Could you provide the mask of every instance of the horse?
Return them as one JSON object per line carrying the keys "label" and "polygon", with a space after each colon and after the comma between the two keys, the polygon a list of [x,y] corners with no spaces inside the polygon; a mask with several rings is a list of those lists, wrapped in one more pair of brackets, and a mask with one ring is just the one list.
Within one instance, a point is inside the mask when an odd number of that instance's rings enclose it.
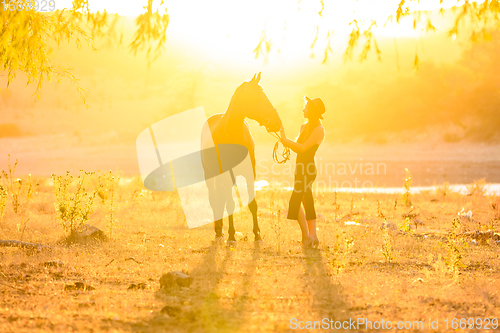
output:
{"label": "horse", "polygon": [[[205,182],[208,189],[209,202],[214,215],[214,225],[216,241],[224,238],[222,230],[224,209],[228,212],[229,232],[228,242],[236,243],[233,216],[235,208],[235,202],[232,195],[232,187],[236,184],[235,177],[241,175],[245,178],[248,191],[248,198],[253,200],[247,204],[253,219],[253,231],[256,243],[262,240],[258,223],[257,212],[258,207],[255,198],[254,184],[256,175],[255,166],[255,142],[245,119],[247,118],[257,121],[261,126],[265,126],[268,132],[278,132],[282,124],[280,117],[260,85],[261,73],[257,73],[250,81],[242,83],[235,91],[225,112],[210,116],[204,124],[201,142],[202,163],[205,174]],[[223,173],[221,158],[222,155],[227,163],[227,159],[240,159],[243,148],[243,155],[248,154],[252,165],[253,173],[238,174],[238,171],[229,169],[231,179],[220,177],[212,177]],[[213,154],[209,154],[210,147],[214,147]]]}

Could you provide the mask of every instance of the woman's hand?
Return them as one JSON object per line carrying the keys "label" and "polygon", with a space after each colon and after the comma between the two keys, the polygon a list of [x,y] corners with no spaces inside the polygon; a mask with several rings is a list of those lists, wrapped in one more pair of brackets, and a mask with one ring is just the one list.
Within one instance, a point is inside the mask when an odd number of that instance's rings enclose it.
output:
{"label": "woman's hand", "polygon": [[286,139],[285,130],[283,126],[283,124],[280,129],[281,138],[284,139]]}

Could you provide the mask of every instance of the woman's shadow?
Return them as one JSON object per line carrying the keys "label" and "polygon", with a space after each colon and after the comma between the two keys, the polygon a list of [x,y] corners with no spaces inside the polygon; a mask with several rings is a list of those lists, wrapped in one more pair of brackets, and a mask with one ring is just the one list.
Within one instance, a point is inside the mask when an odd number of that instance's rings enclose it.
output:
{"label": "woman's shadow", "polygon": [[[304,257],[303,261],[304,273],[304,279],[312,294],[312,309],[321,317],[313,320],[320,320],[326,318],[341,321],[349,319],[348,307],[349,307],[342,294],[342,286],[332,280],[332,274],[325,264],[326,258],[324,258],[321,250],[315,249],[303,249]],[[312,320],[305,318],[303,320]]]}

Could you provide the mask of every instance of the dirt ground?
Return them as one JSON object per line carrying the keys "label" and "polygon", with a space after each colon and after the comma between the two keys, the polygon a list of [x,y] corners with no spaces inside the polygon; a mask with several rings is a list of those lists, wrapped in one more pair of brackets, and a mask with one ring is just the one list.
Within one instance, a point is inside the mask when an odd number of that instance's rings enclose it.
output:
{"label": "dirt ground", "polygon": [[[393,325],[388,331],[452,331],[452,321],[482,318],[483,325],[500,317],[500,268],[499,243],[493,238],[475,240],[452,235],[469,231],[499,230],[499,197],[482,195],[478,192],[469,196],[452,192],[444,186],[432,191],[410,194],[408,207],[401,194],[327,193],[317,195],[319,250],[302,249],[298,224],[285,218],[290,191],[258,190],[259,218],[264,244],[254,243],[250,212],[246,209],[235,214],[237,246],[215,243],[212,224],[188,230],[177,194],[146,191],[137,177],[124,177],[115,192],[114,221],[110,223],[109,204],[97,197],[88,223],[102,229],[112,240],[104,242],[66,246],[58,242],[65,234],[60,222],[56,217],[54,190],[50,177],[38,177],[32,200],[25,206],[22,196],[19,213],[15,213],[9,196],[1,226],[1,238],[50,245],[53,249],[40,251],[0,247],[0,332],[287,332],[316,323],[365,320]],[[193,283],[187,288],[160,289],[159,279],[163,274],[174,270],[183,271],[193,277]],[[453,230],[452,221],[463,208],[473,216],[458,218],[459,224]],[[68,290],[76,281],[95,288],[91,290]],[[381,331],[361,325],[338,331]],[[130,285],[144,283],[144,289],[129,290]],[[409,329],[396,329],[399,321],[408,325]],[[438,328],[429,328],[429,320],[438,322]],[[50,266],[47,261],[60,261],[60,265]],[[223,230],[227,237],[227,219]]]}

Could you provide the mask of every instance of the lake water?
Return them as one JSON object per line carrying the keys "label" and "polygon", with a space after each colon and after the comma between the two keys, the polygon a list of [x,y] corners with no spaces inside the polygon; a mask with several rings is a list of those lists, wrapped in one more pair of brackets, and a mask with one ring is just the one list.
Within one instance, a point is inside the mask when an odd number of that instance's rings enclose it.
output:
{"label": "lake water", "polygon": [[[360,187],[356,188],[350,187],[344,187],[346,188],[339,187],[341,188],[330,189],[326,192],[332,192],[336,190],[338,192],[365,193],[385,193],[389,194],[400,193],[404,193],[405,189],[404,187],[366,187],[364,188]],[[273,186],[280,187],[280,184],[271,184],[265,180],[260,180],[255,183],[255,188],[257,191],[261,190],[272,189]],[[456,184],[454,185],[448,185],[450,191],[457,192],[465,195],[469,192],[467,187],[471,185],[463,184]],[[486,194],[491,195],[500,195],[500,184],[494,183],[496,184],[486,184]],[[411,186],[411,193],[417,193],[423,191],[432,191],[436,190],[436,186]],[[290,192],[293,188],[289,186],[281,187]]]}

